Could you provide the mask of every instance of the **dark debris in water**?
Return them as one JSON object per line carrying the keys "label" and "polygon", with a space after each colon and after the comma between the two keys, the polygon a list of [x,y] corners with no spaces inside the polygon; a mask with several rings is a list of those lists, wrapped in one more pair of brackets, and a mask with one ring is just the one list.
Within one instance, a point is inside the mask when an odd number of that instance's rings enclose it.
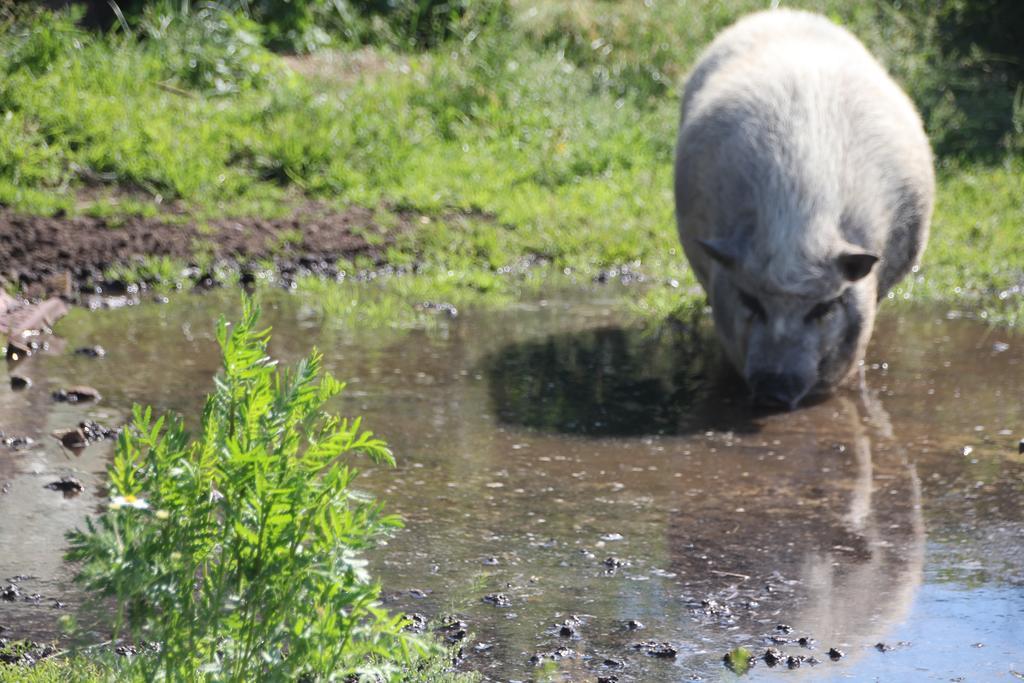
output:
{"label": "dark debris in water", "polygon": [[425,615],[418,613],[409,613],[405,615],[407,620],[409,621],[403,628],[404,631],[418,634],[425,632],[427,625],[427,618]]}
{"label": "dark debris in water", "polygon": [[486,595],[482,599],[483,602],[499,607],[510,607],[512,603],[510,598],[505,593],[495,593]]}
{"label": "dark debris in water", "polygon": [[608,556],[603,562],[603,564],[610,573],[622,567],[629,566],[629,561],[613,556]]}
{"label": "dark debris in water", "polygon": [[845,656],[845,652],[834,647],[828,650],[827,654],[832,661],[837,661],[841,659]]}
{"label": "dark debris in water", "polygon": [[773,648],[768,648],[762,656],[762,658],[769,667],[773,667],[786,659],[783,654],[779,649],[772,647]]}
{"label": "dark debris in water", "polygon": [[582,620],[577,616],[574,615],[559,624],[554,624],[554,629],[559,636],[567,638],[578,638],[578,627],[582,624]]}
{"label": "dark debris in water", "polygon": [[575,659],[580,656],[578,652],[570,648],[563,646],[550,651],[536,653],[530,657],[530,663],[536,666],[541,666],[547,662],[554,662],[566,659]]}
{"label": "dark debris in water", "polygon": [[72,403],[94,401],[99,401],[102,395],[95,389],[91,387],[82,385],[66,388],[62,388],[54,392],[52,396],[55,401]]}
{"label": "dark debris in water", "polygon": [[30,378],[20,375],[11,375],[9,379],[11,388],[16,391],[28,388],[33,384]]}
{"label": "dark debris in water", "polygon": [[631,645],[630,648],[651,657],[662,658],[675,658],[678,653],[677,648],[668,642],[642,641]]}
{"label": "dark debris in water", "polygon": [[81,421],[76,428],[55,431],[51,434],[66,448],[77,454],[90,444],[98,441],[114,439],[118,437],[120,430],[109,428],[94,421]]}
{"label": "dark debris in water", "polygon": [[466,622],[454,617],[447,617],[442,620],[440,627],[436,630],[444,639],[446,643],[450,645],[463,641],[468,636],[468,626]]}
{"label": "dark debris in water", "polygon": [[786,660],[787,667],[790,669],[800,668],[804,663],[815,664],[818,662],[812,658],[809,658],[803,655],[789,655]]}
{"label": "dark debris in water", "polygon": [[34,442],[32,438],[27,436],[13,435],[7,435],[0,431],[0,444],[9,449],[16,450],[27,448],[31,446]]}
{"label": "dark debris in water", "polygon": [[45,485],[44,488],[62,492],[65,497],[72,497],[81,493],[85,488],[81,481],[74,477],[68,476],[63,476],[58,480]]}

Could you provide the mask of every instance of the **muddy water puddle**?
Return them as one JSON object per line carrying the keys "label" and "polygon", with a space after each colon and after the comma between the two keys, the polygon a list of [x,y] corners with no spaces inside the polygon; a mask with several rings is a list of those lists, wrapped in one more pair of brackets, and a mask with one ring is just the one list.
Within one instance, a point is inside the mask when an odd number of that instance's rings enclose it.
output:
{"label": "muddy water puddle", "polygon": [[[1024,669],[1024,458],[1016,450],[1024,431],[1024,337],[927,312],[890,312],[882,318],[869,352],[865,392],[846,391],[789,415],[753,413],[703,330],[641,330],[609,314],[608,302],[555,300],[492,313],[467,313],[431,332],[352,334],[324,323],[301,297],[270,295],[263,305],[275,356],[291,362],[318,344],[331,371],[349,382],[338,412],[364,415],[364,424],[388,440],[399,458],[397,470],[368,470],[361,483],[403,515],[407,527],[370,556],[391,609],[460,619],[444,633],[471,632],[464,664],[493,680],[531,680],[547,665],[566,680],[668,681],[730,677],[721,656],[740,645],[759,657],[774,647],[783,659],[773,668],[759,658],[749,676],[863,680],[1010,680]],[[53,638],[62,613],[89,624],[61,557],[64,533],[102,502],[102,473],[113,446],[101,440],[75,457],[49,434],[88,420],[115,427],[125,423],[133,401],[183,413],[193,424],[218,363],[211,329],[217,313],[238,309],[233,293],[175,297],[170,303],[99,312],[76,311],[59,324],[49,348],[11,370],[33,380],[25,390],[0,385],[0,432],[35,439],[29,446],[0,448],[0,589],[15,583],[18,593],[0,602],[3,637]],[[99,403],[54,403],[51,392],[82,383],[104,395]],[[77,478],[86,489],[78,496],[42,488],[66,475]],[[100,359],[72,351],[95,343],[107,351]]]}

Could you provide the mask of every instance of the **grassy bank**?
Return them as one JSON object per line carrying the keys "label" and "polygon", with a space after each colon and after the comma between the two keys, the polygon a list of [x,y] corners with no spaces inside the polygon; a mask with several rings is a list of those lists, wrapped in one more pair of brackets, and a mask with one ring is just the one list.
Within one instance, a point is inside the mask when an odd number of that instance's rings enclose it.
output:
{"label": "grassy bank", "polygon": [[[123,215],[167,215],[201,224],[220,216],[285,216],[303,201],[371,207],[385,230],[401,211],[421,216],[419,229],[397,233],[384,258],[393,266],[417,265],[416,283],[397,285],[422,297],[458,301],[516,296],[524,287],[555,286],[628,272],[648,281],[640,308],[660,315],[699,299],[675,235],[670,187],[679,90],[688,65],[717,31],[762,2],[513,2],[470,3],[445,40],[430,49],[412,49],[403,41],[359,41],[303,57],[283,58],[264,49],[259,27],[230,14],[144,14],[128,28],[103,36],[81,30],[66,16],[8,17],[0,42],[5,72],[0,91],[0,203],[26,213],[107,216],[114,231]],[[1008,324],[1023,322],[1016,288],[1024,279],[1024,247],[1017,237],[1024,208],[1024,165],[1020,150],[1024,117],[1007,74],[996,84],[977,53],[944,53],[940,16],[925,3],[853,3],[815,0],[785,4],[824,11],[859,34],[889,67],[920,106],[939,156],[939,198],[929,250],[918,279],[897,293],[969,307]],[[345,265],[349,273],[381,264],[358,261]]]}

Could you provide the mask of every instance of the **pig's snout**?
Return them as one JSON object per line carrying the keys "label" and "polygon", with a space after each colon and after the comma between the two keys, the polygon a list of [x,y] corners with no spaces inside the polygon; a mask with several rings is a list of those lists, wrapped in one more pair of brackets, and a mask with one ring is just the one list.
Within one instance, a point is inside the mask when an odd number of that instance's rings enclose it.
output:
{"label": "pig's snout", "polygon": [[753,401],[756,406],[794,410],[809,388],[808,383],[795,373],[789,373],[754,372],[748,379],[748,383],[752,391]]}

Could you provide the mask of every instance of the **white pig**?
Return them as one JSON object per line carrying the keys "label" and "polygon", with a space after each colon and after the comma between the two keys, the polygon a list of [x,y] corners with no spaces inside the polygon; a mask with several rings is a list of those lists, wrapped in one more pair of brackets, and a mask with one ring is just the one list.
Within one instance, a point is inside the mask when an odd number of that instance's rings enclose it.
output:
{"label": "white pig", "polygon": [[825,392],[849,376],[862,359],[872,331],[877,304],[919,259],[927,241],[934,196],[933,162],[929,143],[914,105],[854,35],[821,16],[800,11],[772,10],[749,15],[721,33],[704,52],[687,79],[675,163],[676,221],[684,250],[712,305],[716,330],[730,360],[744,377],[758,403],[794,409],[805,396]]}

